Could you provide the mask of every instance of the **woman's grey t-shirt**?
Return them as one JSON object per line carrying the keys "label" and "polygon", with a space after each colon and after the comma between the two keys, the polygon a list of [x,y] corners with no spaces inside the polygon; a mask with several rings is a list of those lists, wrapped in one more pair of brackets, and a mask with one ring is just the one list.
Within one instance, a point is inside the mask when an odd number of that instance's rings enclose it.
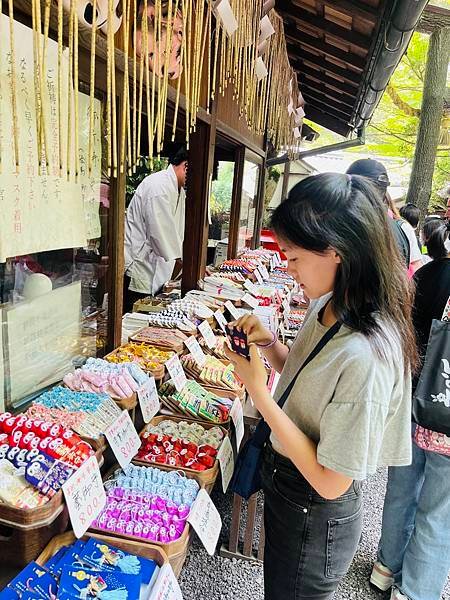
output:
{"label": "woman's grey t-shirt", "polygon": [[[327,345],[301,372],[284,406],[284,411],[303,432],[318,445],[317,456],[320,465],[360,481],[373,473],[380,466],[400,466],[411,464],[411,378],[404,375],[404,366],[400,340],[392,325],[381,323],[384,336],[378,333],[378,343],[383,345],[388,360],[379,357],[368,338],[343,326]],[[312,308],[290,351],[275,393],[275,400],[278,400],[305,360],[327,330],[318,320],[318,312],[327,299],[323,298]],[[271,441],[276,451],[285,455],[282,446],[272,432]]]}

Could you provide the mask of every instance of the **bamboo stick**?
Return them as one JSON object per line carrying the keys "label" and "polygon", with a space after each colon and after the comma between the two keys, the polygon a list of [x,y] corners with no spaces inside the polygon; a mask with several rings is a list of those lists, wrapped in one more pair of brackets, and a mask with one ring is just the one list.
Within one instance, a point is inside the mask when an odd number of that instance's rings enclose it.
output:
{"label": "bamboo stick", "polygon": [[129,113],[129,95],[127,90],[129,90],[129,76],[128,59],[129,29],[130,7],[129,0],[122,0],[123,14],[124,40],[124,66],[123,89],[122,97],[123,99],[123,105],[120,136],[120,154],[119,158],[120,172],[123,175],[125,167],[125,163],[126,147],[128,134],[127,130],[128,122],[127,114]]}
{"label": "bamboo stick", "polygon": [[[136,167],[140,158],[141,150],[140,152],[141,144],[142,116],[143,91],[144,79],[144,65],[148,63],[144,59],[146,53],[143,39],[144,21],[144,14],[146,19],[147,4],[147,0],[144,0],[143,12],[141,18],[141,53],[140,58],[139,81],[139,100],[137,120],[138,132],[137,130],[136,149]],[[147,79],[148,77],[148,70],[147,72]]]}
{"label": "bamboo stick", "polygon": [[112,23],[114,11],[113,0],[109,0],[108,22],[109,27],[111,50],[111,107],[112,129],[112,148],[113,170],[113,177],[117,178],[118,159],[117,154],[118,149],[117,130],[116,91],[116,83],[115,60],[115,35]]}
{"label": "bamboo stick", "polygon": [[75,127],[74,125],[75,135],[75,181],[78,181],[80,168],[79,155],[79,89],[78,80],[79,82],[78,73],[78,18],[76,13],[74,11],[74,113]]}
{"label": "bamboo stick", "polygon": [[183,26],[183,31],[181,43],[180,64],[180,71],[177,83],[177,87],[176,98],[172,131],[172,143],[175,139],[178,116],[179,105],[181,86],[182,77],[184,73],[184,69],[183,66],[185,58],[186,32],[186,11],[185,0],[181,0],[182,20]]}
{"label": "bamboo stick", "polygon": [[70,180],[71,170],[71,158],[72,150],[71,143],[72,121],[72,108],[73,86],[73,40],[74,32],[73,23],[75,0],[71,0],[70,5],[69,30],[69,58],[68,81],[68,89],[67,96],[68,110],[67,121],[68,125],[67,130],[67,154],[66,171],[67,179]]}
{"label": "bamboo stick", "polygon": [[90,178],[92,176],[93,158],[94,116],[95,86],[96,49],[97,19],[97,0],[93,0],[93,19],[91,37],[90,66],[90,93],[89,116],[89,129],[88,152],[88,172]]}
{"label": "bamboo stick", "polygon": [[133,71],[133,108],[132,129],[133,133],[132,137],[133,143],[132,170],[133,174],[136,170],[137,160],[137,146],[138,146],[136,137],[137,135],[137,56],[136,52],[137,38],[137,0],[131,0],[133,3]]}

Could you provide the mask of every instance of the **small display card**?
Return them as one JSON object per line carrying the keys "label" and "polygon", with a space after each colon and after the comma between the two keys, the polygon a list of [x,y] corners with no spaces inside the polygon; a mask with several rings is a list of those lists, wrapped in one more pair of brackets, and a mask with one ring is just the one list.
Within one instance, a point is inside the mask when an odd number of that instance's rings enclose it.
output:
{"label": "small display card", "polygon": [[111,448],[121,467],[126,468],[138,451],[141,445],[141,441],[133,423],[127,410],[123,410],[119,418],[114,421],[105,431],[105,435]]}
{"label": "small display card", "polygon": [[157,414],[160,409],[160,402],[154,377],[149,377],[147,382],[137,391],[143,417],[145,423],[149,423],[152,418]]}
{"label": "small display card", "polygon": [[242,440],[244,436],[244,425],[243,408],[240,400],[237,396],[234,401],[230,411],[230,415],[235,427],[236,435],[236,441],[237,449],[239,450]]}
{"label": "small display card", "polygon": [[205,340],[206,343],[210,349],[214,348],[216,345],[216,338],[210,325],[208,321],[204,320],[198,327],[198,329]]}
{"label": "small display card", "polygon": [[244,302],[250,306],[253,309],[259,306],[259,301],[253,296],[247,293],[243,296],[242,301]]}
{"label": "small display card", "polygon": [[183,600],[182,594],[181,590],[170,563],[165,563],[161,568],[154,586],[150,595],[149,600]]}
{"label": "small display card", "polygon": [[77,538],[81,538],[103,509],[106,503],[106,495],[99,467],[96,456],[91,456],[65,483],[62,488],[66,501],[73,530]]}
{"label": "small display card", "polygon": [[217,310],[214,314],[215,317],[218,324],[224,333],[227,334],[227,322],[223,314],[220,310]]}
{"label": "small display card", "polygon": [[225,302],[225,306],[228,310],[232,316],[235,320],[239,319],[240,315],[240,314],[237,308],[233,305],[231,301],[227,300],[229,301]]}
{"label": "small display card", "polygon": [[189,338],[185,340],[185,344],[189,350],[196,363],[201,367],[205,364],[206,360],[206,356],[197,340],[194,336],[190,336]]}
{"label": "small display card", "polygon": [[176,354],[166,362],[165,365],[173,382],[174,385],[178,392],[181,392],[187,383],[187,379],[181,363],[177,354]]}
{"label": "small display card", "polygon": [[248,290],[253,296],[257,296],[259,291],[257,286],[251,281],[249,279],[246,279],[245,283],[244,281],[244,288]]}
{"label": "small display card", "polygon": [[191,509],[188,520],[193,527],[206,550],[213,557],[222,526],[220,514],[205,489],[201,488]]}
{"label": "small display card", "polygon": [[226,436],[223,441],[217,455],[221,471],[223,492],[226,493],[227,489],[232,477],[234,470],[234,457],[231,443],[228,436]]}
{"label": "small display card", "polygon": [[257,280],[260,285],[263,285],[264,283],[264,281],[259,269],[255,269],[254,274],[255,275]]}
{"label": "small display card", "polygon": [[268,280],[270,276],[268,271],[265,265],[263,264],[262,263],[259,269],[264,280]]}

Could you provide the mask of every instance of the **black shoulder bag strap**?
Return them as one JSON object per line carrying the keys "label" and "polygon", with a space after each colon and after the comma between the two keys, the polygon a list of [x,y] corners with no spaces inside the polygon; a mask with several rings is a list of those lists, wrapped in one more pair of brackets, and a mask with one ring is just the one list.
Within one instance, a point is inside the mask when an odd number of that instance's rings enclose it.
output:
{"label": "black shoulder bag strap", "polygon": [[[284,391],[277,403],[280,408],[282,408],[290,394],[299,375],[302,371],[320,352],[333,337],[334,337],[341,327],[341,322],[336,322],[323,336],[319,341],[301,366],[298,371]],[[256,428],[252,438],[253,443],[258,447],[262,447],[270,437],[271,429],[264,419],[261,419]]]}

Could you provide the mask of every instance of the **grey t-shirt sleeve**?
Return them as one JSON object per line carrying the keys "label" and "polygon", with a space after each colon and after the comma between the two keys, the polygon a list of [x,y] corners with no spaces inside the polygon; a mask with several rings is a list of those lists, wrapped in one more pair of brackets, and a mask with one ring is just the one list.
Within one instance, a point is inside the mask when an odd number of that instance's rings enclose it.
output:
{"label": "grey t-shirt sleeve", "polygon": [[338,380],[331,402],[325,408],[320,423],[320,439],[317,450],[318,463],[323,466],[357,480],[361,480],[374,473],[380,463],[380,451],[383,445],[384,434],[389,413],[389,400],[392,394],[394,382],[389,370],[379,361],[376,369],[372,367],[375,357],[366,355],[349,357],[346,361]]}

